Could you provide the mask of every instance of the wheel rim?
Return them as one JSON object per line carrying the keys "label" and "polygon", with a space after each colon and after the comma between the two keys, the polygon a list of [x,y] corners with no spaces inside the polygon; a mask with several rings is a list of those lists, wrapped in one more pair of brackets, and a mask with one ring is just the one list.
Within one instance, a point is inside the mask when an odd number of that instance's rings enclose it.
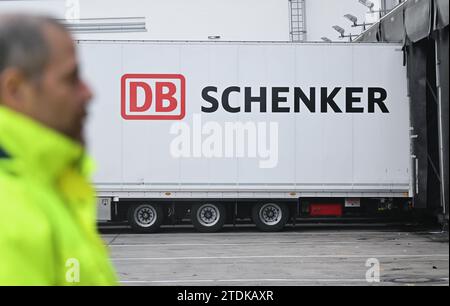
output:
{"label": "wheel rim", "polygon": [[217,206],[210,204],[205,204],[200,207],[197,212],[197,219],[200,224],[205,227],[210,227],[216,225],[220,219],[220,212]]}
{"label": "wheel rim", "polygon": [[277,204],[269,203],[268,204],[264,204],[261,208],[259,212],[259,217],[261,221],[262,222],[266,225],[271,226],[278,224],[282,218],[282,212],[281,208]]}
{"label": "wheel rim", "polygon": [[141,205],[136,209],[134,214],[134,218],[137,224],[142,227],[151,227],[156,222],[157,218],[157,214],[156,210],[153,206],[149,205]]}

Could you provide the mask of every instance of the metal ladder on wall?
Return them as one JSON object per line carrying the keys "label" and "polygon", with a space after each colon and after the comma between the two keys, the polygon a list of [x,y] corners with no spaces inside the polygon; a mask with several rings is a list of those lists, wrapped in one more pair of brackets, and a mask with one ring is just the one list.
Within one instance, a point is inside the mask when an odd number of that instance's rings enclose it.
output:
{"label": "metal ladder on wall", "polygon": [[306,41],[306,15],[305,4],[306,0],[289,0],[290,10],[290,32],[291,42],[297,42]]}

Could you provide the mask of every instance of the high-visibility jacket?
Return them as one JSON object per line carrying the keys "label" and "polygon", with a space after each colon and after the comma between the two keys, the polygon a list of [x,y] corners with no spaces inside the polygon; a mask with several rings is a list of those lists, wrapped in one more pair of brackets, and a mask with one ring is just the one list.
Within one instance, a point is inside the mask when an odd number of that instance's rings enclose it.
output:
{"label": "high-visibility jacket", "polygon": [[95,192],[88,178],[92,169],[92,162],[86,155],[82,145],[55,131],[25,116],[0,105],[0,285],[115,285],[117,281],[114,269],[109,259],[108,252],[96,228],[96,215]]}

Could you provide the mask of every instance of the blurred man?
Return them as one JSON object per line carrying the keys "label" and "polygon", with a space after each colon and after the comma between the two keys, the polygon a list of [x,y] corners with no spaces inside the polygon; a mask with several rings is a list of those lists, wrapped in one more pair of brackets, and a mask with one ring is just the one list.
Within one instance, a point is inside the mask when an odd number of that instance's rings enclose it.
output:
{"label": "blurred man", "polygon": [[74,44],[69,34],[62,25],[51,19],[40,17],[13,15],[0,15],[0,285],[116,285],[116,276],[108,257],[107,251],[96,229],[95,220],[95,193],[88,179],[92,167],[84,148],[83,128],[86,111],[91,95],[90,89],[80,78]]}

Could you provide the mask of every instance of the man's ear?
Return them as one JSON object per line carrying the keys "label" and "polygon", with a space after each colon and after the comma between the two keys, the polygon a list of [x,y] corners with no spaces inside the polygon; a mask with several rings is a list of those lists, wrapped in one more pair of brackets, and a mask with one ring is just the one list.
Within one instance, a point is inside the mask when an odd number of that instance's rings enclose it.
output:
{"label": "man's ear", "polygon": [[23,112],[28,108],[28,105],[32,96],[32,88],[31,83],[26,77],[23,72],[16,68],[7,68],[1,73],[0,78],[0,99],[3,105],[7,106],[15,110]]}

